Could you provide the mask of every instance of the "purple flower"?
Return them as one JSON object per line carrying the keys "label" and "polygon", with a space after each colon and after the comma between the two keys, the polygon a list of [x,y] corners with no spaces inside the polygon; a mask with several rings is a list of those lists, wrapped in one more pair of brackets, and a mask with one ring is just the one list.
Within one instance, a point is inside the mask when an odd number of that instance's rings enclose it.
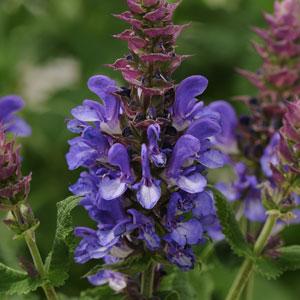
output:
{"label": "purple flower", "polygon": [[192,247],[186,246],[187,247],[182,247],[176,243],[171,240],[167,242],[167,247],[166,252],[167,250],[167,256],[169,260],[169,261],[178,266],[184,271],[191,270],[194,266],[195,260],[195,256],[191,248]]}
{"label": "purple flower", "polygon": [[[70,141],[70,150],[66,157],[71,170],[82,166],[87,170],[81,174],[80,179],[69,188],[73,193],[82,197],[80,204],[87,210],[90,217],[97,222],[97,230],[77,228],[76,234],[82,238],[75,254],[76,261],[81,263],[94,258],[102,258],[105,263],[114,263],[132,258],[139,252],[148,256],[151,251],[185,270],[194,267],[195,257],[191,246],[202,244],[209,239],[218,239],[222,238],[212,195],[206,188],[207,184],[206,174],[208,169],[219,168],[226,162],[226,158],[217,148],[220,139],[231,139],[232,129],[226,122],[226,118],[215,108],[207,107],[196,98],[204,92],[209,82],[202,76],[192,76],[184,80],[176,87],[170,77],[187,56],[175,54],[175,41],[186,25],[173,25],[172,15],[179,3],[168,3],[164,0],[127,0],[129,11],[115,16],[130,24],[131,28],[117,35],[117,38],[128,42],[129,54],[109,66],[121,72],[128,85],[119,89],[113,80],[105,76],[95,76],[90,79],[88,85],[90,90],[103,100],[103,104],[90,100],[85,100],[82,105],[72,110],[73,119],[68,122],[68,129],[79,136]],[[99,273],[89,279],[95,284],[107,283],[123,287],[123,279],[108,271]],[[234,116],[229,122],[234,123]],[[120,280],[121,284],[114,282]]]}
{"label": "purple flower", "polygon": [[103,270],[94,275],[88,276],[88,279],[90,283],[96,286],[100,286],[106,284],[108,284],[110,288],[117,292],[119,292],[125,288],[126,288],[127,284],[126,277],[123,275],[121,273],[109,270]]}
{"label": "purple flower", "polygon": [[15,115],[15,113],[21,110],[24,106],[24,102],[20,97],[13,95],[9,95],[11,96],[7,96],[0,98],[0,125],[3,126],[5,131],[11,132],[18,136],[27,136],[31,134],[31,129],[27,123],[23,120]]}
{"label": "purple flower", "polygon": [[101,195],[103,199],[107,200],[111,200],[119,197],[124,194],[127,189],[129,184],[133,183],[133,177],[131,171],[129,158],[127,150],[122,144],[116,143],[110,149],[108,153],[108,162],[112,165],[119,168],[116,170],[109,171],[100,176],[102,177],[100,184],[99,190]]}
{"label": "purple flower", "polygon": [[137,229],[139,233],[138,239],[144,240],[149,250],[153,251],[158,249],[161,245],[160,237],[156,234],[153,220],[150,218],[145,216],[136,210],[135,209],[131,209],[127,212],[132,215],[132,224],[128,225],[128,229],[131,231]]}
{"label": "purple flower", "polygon": [[141,155],[142,163],[142,178],[140,182],[141,183],[136,184],[134,188],[138,190],[137,195],[137,199],[140,204],[146,209],[152,209],[156,204],[160,198],[161,194],[160,181],[152,178],[150,171],[148,152],[147,148],[145,144],[143,144],[142,147]]}
{"label": "purple flower", "polygon": [[174,192],[176,193],[172,193],[167,207],[166,222],[166,226],[169,231],[170,231],[176,226],[178,217],[181,218],[180,216],[184,213],[188,213],[189,212],[193,209],[194,205],[190,195],[186,193],[185,195],[183,192]]}
{"label": "purple flower", "polygon": [[179,139],[176,144],[174,148],[170,162],[168,166],[166,175],[171,179],[175,181],[178,187],[187,192],[192,193],[197,193],[203,191],[207,183],[206,179],[200,173],[198,168],[193,166],[192,165],[197,155],[200,150],[200,144],[199,140],[191,135],[186,134]]}
{"label": "purple flower", "polygon": [[261,192],[258,181],[256,177],[252,175],[248,175],[248,171],[246,166],[242,163],[238,163],[233,167],[235,167],[236,179],[234,183],[218,183],[216,186],[224,195],[228,200],[233,201],[243,200],[242,204],[243,212],[248,219],[252,221],[263,222],[266,218],[266,211],[262,203],[261,196]]}
{"label": "purple flower", "polygon": [[95,259],[102,258],[109,253],[107,247],[104,247],[100,244],[98,236],[96,231],[89,228],[83,227],[77,227],[75,230],[75,235],[81,238],[83,238],[82,239],[77,247],[75,251],[74,257],[76,262],[82,264],[92,259]]}
{"label": "purple flower", "polygon": [[85,199],[80,203],[89,210],[90,214],[98,222],[98,228],[96,231],[85,227],[77,227],[75,230],[75,235],[82,238],[80,243],[75,252],[75,260],[79,263],[84,263],[92,259],[103,258],[110,254],[110,253],[114,247],[118,247],[121,241],[121,236],[126,233],[126,227],[130,222],[130,218],[127,217],[122,209],[120,199],[109,201],[102,199],[97,204],[91,203],[90,199]]}
{"label": "purple flower", "polygon": [[205,116],[203,116],[195,122],[191,124],[186,133],[191,135],[197,138],[200,142],[201,146],[197,156],[197,161],[207,168],[211,168],[213,169],[222,167],[227,160],[226,156],[218,150],[212,148],[213,144],[212,144],[211,140],[221,132],[221,127],[218,119],[215,114],[210,114],[210,113]]}
{"label": "purple flower", "polygon": [[118,90],[115,81],[105,76],[101,75],[97,75],[90,78],[88,82],[88,86],[91,91],[95,93],[98,97],[104,101],[104,105],[94,101],[90,100],[85,100],[82,105],[77,107],[72,110],[72,114],[78,121],[86,123],[87,122],[93,122],[100,125],[100,127],[104,132],[113,133],[121,133],[119,121],[119,116],[121,111],[120,102],[118,98],[115,94]]}
{"label": "purple flower", "polygon": [[273,173],[271,166],[277,166],[279,163],[278,151],[278,147],[280,140],[280,135],[279,133],[275,133],[271,139],[269,145],[265,148],[264,153],[260,160],[261,167],[264,173],[267,177],[272,177]]}
{"label": "purple flower", "polygon": [[183,247],[186,245],[195,245],[199,243],[203,237],[203,228],[200,222],[196,219],[190,219],[189,221],[185,222],[181,222],[176,225],[176,226],[168,236],[168,240],[172,240],[178,244]]}
{"label": "purple flower", "polygon": [[106,161],[109,147],[109,144],[105,136],[97,129],[89,126],[85,128],[80,137],[77,137],[69,141],[70,149],[66,156],[66,157],[70,171],[82,166],[87,167],[92,167],[98,161]]}
{"label": "purple flower", "polygon": [[208,80],[204,77],[195,75],[187,78],[180,83],[176,89],[175,96],[175,100],[174,104],[172,108],[173,120],[173,124],[178,130],[182,130],[186,128],[190,123],[192,121],[198,118],[198,115],[202,112],[203,108],[203,102],[199,102],[195,97],[201,95],[206,89],[208,84]]}
{"label": "purple flower", "polygon": [[216,209],[214,204],[214,200],[213,193],[207,190],[203,192],[195,195],[194,194],[193,201],[193,208],[192,212],[194,217],[198,219],[201,223],[204,232],[212,239],[217,241],[221,240],[225,237],[222,233],[222,229],[216,214]]}
{"label": "purple flower", "polygon": [[220,114],[220,123],[222,130],[221,134],[216,135],[215,139],[218,146],[227,151],[234,151],[236,148],[236,132],[238,121],[236,113],[232,106],[225,101],[221,100],[219,101],[215,101],[211,103],[208,107],[212,110]]}
{"label": "purple flower", "polygon": [[166,154],[161,151],[158,145],[158,143],[160,136],[160,126],[157,124],[153,124],[148,127],[147,132],[148,139],[149,143],[148,147],[149,151],[149,155],[151,159],[152,162],[158,167],[164,167],[166,163]]}

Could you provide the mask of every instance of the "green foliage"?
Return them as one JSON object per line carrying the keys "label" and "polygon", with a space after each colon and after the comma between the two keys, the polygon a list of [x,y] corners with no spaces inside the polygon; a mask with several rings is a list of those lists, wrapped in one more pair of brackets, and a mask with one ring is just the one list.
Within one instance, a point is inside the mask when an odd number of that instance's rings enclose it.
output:
{"label": "green foliage", "polygon": [[116,294],[113,290],[108,287],[110,286],[100,286],[102,287],[98,287],[90,289],[89,289],[81,293],[79,300],[121,300],[125,298],[122,295],[118,294]]}
{"label": "green foliage", "polygon": [[16,270],[9,267],[1,263],[0,264],[0,294],[3,293],[7,295],[12,295],[17,294],[19,295],[26,294],[37,289],[38,287],[42,285],[42,279],[38,277],[34,278],[29,277],[27,273]]}
{"label": "green foliage", "polygon": [[277,258],[271,258],[261,257],[256,259],[255,263],[256,269],[260,274],[268,279],[276,279],[286,271],[291,270],[295,270],[300,269],[300,246],[296,245],[292,246],[283,247],[277,250]]}
{"label": "green foliage", "polygon": [[72,251],[74,244],[73,228],[71,212],[77,206],[80,199],[79,197],[70,197],[62,201],[57,204],[58,211],[57,216],[57,227],[52,249],[47,259],[48,277],[51,283],[55,286],[59,286],[63,285],[69,276],[68,273],[73,251]]}
{"label": "green foliage", "polygon": [[236,220],[235,215],[229,202],[225,198],[221,192],[212,187],[209,187],[213,190],[217,209],[217,213],[222,226],[222,230],[226,238],[232,249],[237,255],[245,257],[253,257],[253,253],[251,247],[247,242],[241,231],[238,223]]}
{"label": "green foliage", "polygon": [[161,284],[161,291],[165,298],[161,299],[176,300],[183,300],[187,299],[192,300],[207,300],[211,299],[212,294],[214,286],[212,279],[208,272],[202,272],[199,268],[195,268],[195,269],[187,272],[183,272],[179,270],[175,269],[168,275],[163,278]]}

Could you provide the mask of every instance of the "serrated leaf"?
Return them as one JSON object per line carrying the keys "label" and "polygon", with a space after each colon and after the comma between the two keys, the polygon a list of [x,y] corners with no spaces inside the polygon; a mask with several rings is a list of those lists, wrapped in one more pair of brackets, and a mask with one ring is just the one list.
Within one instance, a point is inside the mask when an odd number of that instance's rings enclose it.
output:
{"label": "serrated leaf", "polygon": [[291,246],[283,247],[277,250],[280,256],[280,260],[287,265],[285,266],[288,267],[288,270],[295,270],[300,268],[300,245],[295,245]]}
{"label": "serrated leaf", "polygon": [[101,287],[92,288],[82,292],[80,295],[79,300],[104,300],[102,299],[109,300],[122,300],[123,298],[123,296],[115,292],[110,288],[107,286],[99,286]]}
{"label": "serrated leaf", "polygon": [[187,272],[183,272],[177,270],[164,277],[163,278],[160,287],[161,292],[175,293],[177,298],[171,298],[165,293],[166,299],[179,299],[183,300],[187,299],[192,300],[209,300],[211,299],[214,286],[211,276],[208,272],[202,272],[200,269],[196,268],[195,269]]}
{"label": "serrated leaf", "polygon": [[178,292],[176,291],[163,291],[165,292],[160,292],[155,295],[159,297],[159,299],[166,300],[180,300],[180,296]]}
{"label": "serrated leaf", "polygon": [[225,236],[233,251],[239,256],[250,258],[254,258],[253,252],[250,246],[247,242],[243,234],[237,221],[236,220],[235,215],[230,204],[221,192],[214,188],[210,186],[210,188],[213,192],[215,197],[215,201],[217,209],[217,214],[219,219],[222,226],[222,230]]}
{"label": "serrated leaf", "polygon": [[29,277],[27,273],[13,269],[1,263],[0,264],[0,294],[2,293],[8,295],[12,295],[16,294],[20,295],[28,293],[35,290],[42,285],[43,281],[40,277],[33,278]]}
{"label": "serrated leaf", "polygon": [[275,260],[271,259],[272,258],[261,257],[259,258],[257,258],[255,262],[255,268],[258,273],[269,280],[271,279],[275,279],[282,275],[282,274],[284,271],[283,266]]}
{"label": "serrated leaf", "polygon": [[57,226],[54,240],[52,250],[48,256],[47,261],[48,278],[53,286],[62,286],[69,277],[68,273],[71,261],[73,255],[73,251],[75,238],[73,235],[73,228],[71,212],[78,205],[80,198],[78,197],[70,197],[62,201],[57,204]]}
{"label": "serrated leaf", "polygon": [[276,250],[278,257],[274,258],[270,258],[262,257],[258,258],[255,263],[256,269],[260,274],[268,279],[275,279],[281,275],[286,271],[291,270],[295,270],[300,269],[300,245],[295,245],[293,246],[289,246],[280,248]]}

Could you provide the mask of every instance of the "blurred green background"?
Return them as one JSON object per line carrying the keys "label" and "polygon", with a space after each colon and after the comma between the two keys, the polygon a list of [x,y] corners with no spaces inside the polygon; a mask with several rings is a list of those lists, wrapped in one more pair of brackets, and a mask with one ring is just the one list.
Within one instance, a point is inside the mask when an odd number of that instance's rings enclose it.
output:
{"label": "blurred green background", "polygon": [[[24,173],[33,172],[32,190],[30,200],[37,216],[42,222],[38,232],[38,240],[42,253],[46,255],[51,246],[56,222],[56,203],[69,195],[68,186],[75,181],[78,174],[68,171],[64,156],[68,149],[67,141],[72,135],[66,131],[65,121],[70,115],[69,110],[86,98],[94,96],[86,89],[86,83],[89,77],[96,74],[111,75],[121,83],[120,75],[103,66],[126,54],[126,44],[112,38],[113,34],[121,32],[127,26],[120,21],[112,17],[112,13],[122,12],[125,8],[125,0],[0,0],[0,96],[7,94],[20,94],[25,100],[27,105],[23,115],[33,128],[32,137],[23,140]],[[204,97],[208,101],[215,99],[232,99],[235,95],[255,94],[255,90],[242,78],[236,74],[235,68],[240,67],[255,70],[259,65],[260,60],[251,48],[250,41],[255,35],[250,31],[251,26],[264,26],[261,11],[272,11],[272,0],[184,0],[174,17],[177,23],[193,22],[191,26],[179,40],[178,52],[194,55],[189,61],[185,62],[175,75],[177,82],[186,76],[194,74],[202,74],[208,77],[210,82],[209,87]],[[216,258],[208,268],[214,283],[204,284],[210,299],[222,300],[240,262],[232,255],[226,245],[219,245],[216,251]],[[284,274],[278,281],[267,281],[257,276],[255,280],[254,300],[262,300],[268,298],[274,300],[300,300],[299,272]],[[18,258],[28,254],[21,241],[11,241],[11,235],[5,227],[0,225],[0,260],[12,266],[18,266]],[[70,297],[78,295],[80,290],[89,287],[88,282],[80,277],[88,270],[88,265],[80,266],[73,264],[70,277],[66,286],[59,290]],[[286,229],[284,235],[288,243],[299,243],[299,227]],[[85,213],[80,207],[75,213],[76,223],[82,225],[91,224]],[[44,299],[38,294],[28,299]],[[204,299],[200,295],[193,299]],[[8,299],[26,299],[11,297]]]}

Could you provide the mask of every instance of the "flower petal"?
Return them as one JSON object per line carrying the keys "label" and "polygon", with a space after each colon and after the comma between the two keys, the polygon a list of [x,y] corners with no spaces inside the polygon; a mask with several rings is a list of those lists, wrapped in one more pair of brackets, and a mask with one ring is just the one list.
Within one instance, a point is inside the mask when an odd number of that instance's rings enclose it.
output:
{"label": "flower petal", "polygon": [[199,75],[200,76],[192,76],[187,78],[180,83],[176,89],[175,96],[175,102],[173,107],[174,115],[177,117],[185,117],[193,108],[197,103],[195,98],[203,93],[206,89],[208,84],[208,80],[204,77]]}
{"label": "flower petal", "polygon": [[179,187],[183,190],[189,193],[193,193],[191,194],[202,192],[205,188],[207,184],[207,181],[204,176],[203,177],[200,173],[196,173],[189,176],[180,176],[178,180],[176,182],[178,186]]}
{"label": "flower petal", "polygon": [[200,149],[200,144],[199,140],[191,135],[182,135],[184,136],[180,137],[175,146],[172,155],[167,171],[167,175],[174,178],[178,177],[182,166],[186,160],[196,155],[196,154]]}
{"label": "flower petal", "polygon": [[107,176],[105,176],[101,181],[99,189],[100,193],[102,198],[106,200],[112,200],[117,198],[121,196],[127,189],[127,185],[126,183],[121,181],[121,178],[111,179]]}
{"label": "flower petal", "polygon": [[186,133],[191,135],[199,139],[200,141],[208,138],[212,137],[221,133],[221,128],[220,123],[206,115],[205,117],[200,119],[192,124],[189,128]]}
{"label": "flower petal", "polygon": [[1,120],[5,120],[11,114],[20,110],[24,107],[24,101],[19,96],[13,95],[10,95],[0,98],[0,123],[1,121]]}
{"label": "flower petal", "polygon": [[152,186],[142,185],[141,186],[137,194],[137,198],[139,203],[146,209],[152,209],[157,203],[161,196],[161,190],[160,186],[153,184],[150,185]]}
{"label": "flower petal", "polygon": [[129,156],[127,150],[124,145],[117,143],[116,142],[110,149],[108,153],[108,162],[111,164],[120,168],[121,172],[127,176],[130,176],[131,174]]}
{"label": "flower petal", "polygon": [[103,106],[99,103],[95,101],[87,100],[85,100],[81,106],[78,106],[71,110],[71,114],[78,120],[82,122],[92,122],[103,121]]}
{"label": "flower petal", "polygon": [[192,219],[188,221],[183,223],[179,223],[176,229],[170,234],[170,238],[171,238],[177,243],[181,246],[185,246],[186,244],[193,245],[198,244],[203,237],[203,229],[201,224],[198,220],[194,219]]}
{"label": "flower petal", "polygon": [[223,167],[226,161],[226,157],[223,153],[218,150],[212,149],[201,154],[198,160],[201,164],[208,168],[214,169],[217,168]]}
{"label": "flower petal", "polygon": [[236,128],[238,124],[238,121],[237,116],[235,111],[231,105],[225,101],[219,100],[221,101],[216,101],[210,104],[209,107],[210,108],[214,111],[218,112],[219,113],[221,118],[220,121],[222,130],[221,134],[217,135],[216,139],[221,145],[230,146],[234,143],[235,143],[236,137]]}

